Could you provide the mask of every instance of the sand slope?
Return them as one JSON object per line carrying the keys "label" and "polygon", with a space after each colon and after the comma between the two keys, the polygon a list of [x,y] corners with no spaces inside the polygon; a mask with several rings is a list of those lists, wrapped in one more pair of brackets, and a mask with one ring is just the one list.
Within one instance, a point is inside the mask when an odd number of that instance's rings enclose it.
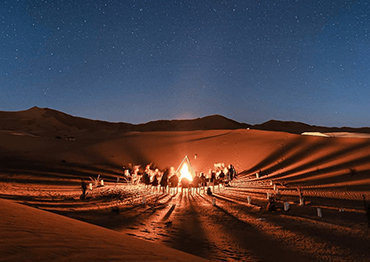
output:
{"label": "sand slope", "polygon": [[0,247],[1,261],[112,261],[203,261],[202,259],[192,255],[166,247],[130,237],[111,230],[44,211],[14,203],[10,201],[0,199]]}

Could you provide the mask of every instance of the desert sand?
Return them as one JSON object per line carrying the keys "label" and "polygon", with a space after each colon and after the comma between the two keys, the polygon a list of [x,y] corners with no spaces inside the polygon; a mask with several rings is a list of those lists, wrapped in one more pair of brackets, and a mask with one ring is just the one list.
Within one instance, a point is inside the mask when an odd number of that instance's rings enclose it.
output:
{"label": "desert sand", "polygon": [[0,200],[0,214],[1,218],[0,227],[0,244],[1,261],[169,261],[203,261],[199,258],[164,246],[151,243],[143,240],[135,239],[111,230],[62,216],[22,205],[6,200]]}
{"label": "desert sand", "polygon": [[[368,226],[362,198],[370,199],[370,139],[365,137],[322,137],[249,129],[232,129],[173,131],[129,131],[100,122],[93,123],[77,118],[62,118],[40,108],[8,117],[0,132],[0,197],[30,206],[28,207],[1,200],[2,228],[7,229],[2,237],[2,241],[6,240],[7,260],[13,261],[26,256],[33,247],[22,243],[36,243],[35,250],[40,259],[51,257],[70,256],[73,260],[105,252],[101,259],[122,258],[139,260],[149,258],[162,260],[175,258],[187,260],[185,254],[178,255],[171,249],[166,249],[163,245],[210,260],[220,261],[233,260],[256,261],[368,261],[370,256]],[[186,154],[197,172],[207,172],[216,163],[233,164],[239,174],[231,187],[216,188],[214,196],[198,193],[180,192],[175,195],[163,193],[117,181],[122,175],[122,166],[130,163],[140,165],[151,163],[161,169],[172,166],[177,167]],[[79,200],[81,179],[87,180],[99,174],[104,178],[105,185],[88,192],[88,200]],[[277,204],[278,211],[266,212],[267,194],[276,194],[278,190],[280,197]],[[137,238],[152,242],[145,254],[138,251],[142,243]],[[78,233],[68,235],[65,231],[72,223]],[[305,196],[306,206],[299,206],[299,192]],[[291,208],[287,213],[283,211],[283,202],[288,202]],[[92,248],[86,248],[85,243],[94,238]],[[49,226],[54,219],[58,221],[54,229]],[[151,248],[161,251],[151,257]],[[317,208],[322,209],[322,217],[317,217]],[[130,245],[116,244],[122,240],[128,241]],[[57,213],[65,217],[39,210],[35,208]],[[34,216],[40,224],[32,223]],[[50,242],[50,251],[45,245]]]}

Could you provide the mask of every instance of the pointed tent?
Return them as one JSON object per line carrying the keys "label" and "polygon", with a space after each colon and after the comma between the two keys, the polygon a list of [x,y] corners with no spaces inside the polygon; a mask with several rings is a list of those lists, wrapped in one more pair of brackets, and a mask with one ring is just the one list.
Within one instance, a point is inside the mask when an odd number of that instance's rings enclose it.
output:
{"label": "pointed tent", "polygon": [[190,174],[191,175],[191,179],[192,181],[195,176],[195,172],[191,164],[189,159],[186,155],[180,164],[176,171],[176,173],[180,172],[180,179],[185,176],[186,178],[186,173]]}

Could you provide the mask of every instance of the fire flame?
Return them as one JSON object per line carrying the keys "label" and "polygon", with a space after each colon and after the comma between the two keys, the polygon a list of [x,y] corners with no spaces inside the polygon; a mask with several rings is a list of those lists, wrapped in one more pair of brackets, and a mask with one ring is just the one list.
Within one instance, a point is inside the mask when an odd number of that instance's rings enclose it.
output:
{"label": "fire flame", "polygon": [[183,164],[180,170],[180,182],[182,178],[186,178],[187,179],[191,182],[193,179],[191,172],[190,173],[189,168],[187,164],[188,163],[183,163]]}

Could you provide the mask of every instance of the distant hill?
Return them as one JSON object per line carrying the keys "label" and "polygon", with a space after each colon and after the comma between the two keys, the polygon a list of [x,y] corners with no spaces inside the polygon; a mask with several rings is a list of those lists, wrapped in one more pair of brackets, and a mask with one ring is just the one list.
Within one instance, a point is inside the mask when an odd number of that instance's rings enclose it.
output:
{"label": "distant hill", "polygon": [[164,120],[152,121],[144,124],[140,124],[135,127],[139,131],[162,131],[167,130],[165,131],[175,130],[179,131],[196,130],[225,129],[238,129],[247,128],[251,126],[249,124],[241,123],[227,118],[220,115],[211,115],[206,117],[189,120]]}
{"label": "distant hill", "polygon": [[291,121],[285,121],[271,120],[264,123],[255,125],[251,128],[262,130],[287,132],[291,133],[300,134],[304,132],[319,132],[323,133],[334,132],[344,132],[365,133],[370,133],[370,128],[368,127],[357,128],[345,127],[325,127],[321,126],[309,125],[304,123]]}
{"label": "distant hill", "polygon": [[109,132],[117,132],[140,131],[144,132],[151,131],[184,131],[199,130],[222,129],[237,129],[250,127],[250,125],[238,122],[219,115],[215,115],[189,120],[165,120],[151,121],[147,123],[139,124],[133,124],[121,122],[115,123],[72,116],[59,111],[47,108],[33,107],[27,110],[12,112],[0,112],[0,130],[16,131],[20,131],[32,134],[43,134],[52,132],[54,134],[66,135],[72,133],[89,131],[90,132],[102,131]]}
{"label": "distant hill", "polygon": [[324,133],[333,132],[341,132],[370,133],[370,127],[357,128],[345,127],[338,128],[334,127],[313,126],[299,122],[271,120],[261,124],[252,125],[238,122],[220,115],[212,115],[200,118],[188,120],[160,120],[139,124],[132,124],[123,122],[115,123],[105,121],[95,120],[73,116],[59,111],[47,108],[33,107],[27,110],[11,112],[0,111],[0,130],[4,130],[18,132],[23,132],[31,134],[45,134],[50,132],[54,135],[66,135],[87,132],[99,132],[101,131],[110,133],[119,132],[139,131],[143,132],[154,131],[181,131],[202,130],[225,129],[243,129],[248,128],[271,131],[279,131],[300,134],[304,132],[320,132]]}
{"label": "distant hill", "polygon": [[59,111],[47,108],[33,107],[27,110],[14,112],[0,112],[0,130],[21,131],[33,134],[41,134],[50,132],[59,133],[80,132],[101,129],[109,129],[113,127],[116,130],[130,130],[133,126],[132,124],[124,123],[119,123],[119,124],[95,120],[72,116]]}

